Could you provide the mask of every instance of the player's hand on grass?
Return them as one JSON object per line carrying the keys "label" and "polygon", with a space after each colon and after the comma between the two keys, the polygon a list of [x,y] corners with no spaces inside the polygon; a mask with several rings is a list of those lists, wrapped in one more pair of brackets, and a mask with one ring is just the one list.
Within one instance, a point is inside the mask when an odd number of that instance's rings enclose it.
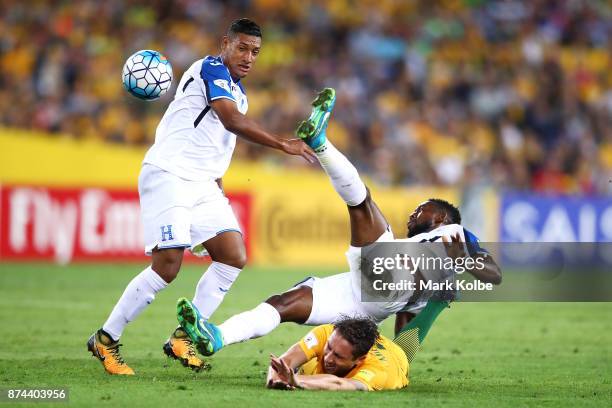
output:
{"label": "player's hand on grass", "polygon": [[287,389],[287,384],[286,384],[282,381],[280,379],[278,375],[271,365],[268,368],[268,372],[266,380],[266,387],[270,389]]}
{"label": "player's hand on grass", "polygon": [[296,139],[287,139],[282,141],[281,150],[288,154],[301,156],[302,157],[309,162],[312,163],[316,162],[316,156],[313,150],[300,139],[294,138]]}
{"label": "player's hand on grass", "polygon": [[269,383],[269,388],[289,390],[293,390],[299,387],[299,385],[296,379],[294,371],[288,365],[285,361],[272,354],[270,355],[271,361],[271,368],[275,373],[276,379]]}
{"label": "player's hand on grass", "polygon": [[282,390],[293,390],[296,388],[284,382],[279,380],[275,380],[277,381],[272,381],[267,384],[267,388],[271,389]]}
{"label": "player's hand on grass", "polygon": [[288,384],[284,382],[280,379],[278,374],[271,364],[268,368],[268,372],[266,380],[266,387],[269,389],[275,389],[286,390],[290,389]]}

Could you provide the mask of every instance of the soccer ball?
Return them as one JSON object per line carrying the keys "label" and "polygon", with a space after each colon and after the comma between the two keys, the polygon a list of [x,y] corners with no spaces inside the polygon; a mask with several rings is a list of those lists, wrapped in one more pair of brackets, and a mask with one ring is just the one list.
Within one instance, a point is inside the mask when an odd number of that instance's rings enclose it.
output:
{"label": "soccer ball", "polygon": [[124,87],[129,93],[138,98],[150,101],[157,99],[168,91],[172,82],[172,68],[170,63],[165,56],[158,52],[153,50],[139,50],[128,58],[124,65],[122,73],[122,79]]}

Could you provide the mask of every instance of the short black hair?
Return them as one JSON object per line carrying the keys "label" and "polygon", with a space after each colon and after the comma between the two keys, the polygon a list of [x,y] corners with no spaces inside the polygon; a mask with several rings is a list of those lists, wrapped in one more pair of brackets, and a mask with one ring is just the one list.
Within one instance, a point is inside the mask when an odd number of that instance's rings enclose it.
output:
{"label": "short black hair", "polygon": [[232,22],[228,30],[227,35],[232,37],[239,33],[245,34],[262,38],[261,27],[253,21],[247,18],[241,18]]}
{"label": "short black hair", "polygon": [[445,200],[437,198],[430,198],[428,201],[433,203],[439,209],[446,212],[448,217],[451,224],[461,224],[461,217],[459,209],[455,206],[449,202]]}
{"label": "short black hair", "polygon": [[333,325],[336,331],[353,346],[353,358],[358,358],[368,353],[379,337],[379,333],[377,325],[373,320],[366,318],[354,318],[344,317]]}

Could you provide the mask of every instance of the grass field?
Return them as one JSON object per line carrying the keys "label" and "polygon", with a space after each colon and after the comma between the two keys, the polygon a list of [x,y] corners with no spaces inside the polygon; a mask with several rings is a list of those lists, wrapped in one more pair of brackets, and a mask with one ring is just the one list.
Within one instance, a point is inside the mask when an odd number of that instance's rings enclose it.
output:
{"label": "grass field", "polygon": [[[203,268],[189,265],[140,317],[127,328],[122,339],[124,356],[138,374],[130,378],[110,377],[86,350],[85,343],[90,334],[101,325],[127,283],[140,270],[138,265],[85,265],[62,267],[43,264],[1,264],[0,269],[0,387],[69,387],[69,406],[186,406],[294,406],[324,407],[381,406],[507,407],[528,406],[612,406],[612,303],[571,304],[533,303],[457,303],[439,317],[411,368],[411,386],[401,391],[370,393],[288,392],[265,390],[263,384],[269,353],[281,353],[308,330],[292,324],[282,326],[269,336],[223,350],[212,359],[213,370],[194,374],[163,355],[160,347],[176,324],[174,303],[179,296],[190,296]],[[212,320],[217,322],[232,314],[254,306],[270,294],[281,291],[308,275],[325,275],[335,271],[296,270],[247,268],[243,273]],[[391,333],[392,321],[386,321],[382,328],[385,333]]]}

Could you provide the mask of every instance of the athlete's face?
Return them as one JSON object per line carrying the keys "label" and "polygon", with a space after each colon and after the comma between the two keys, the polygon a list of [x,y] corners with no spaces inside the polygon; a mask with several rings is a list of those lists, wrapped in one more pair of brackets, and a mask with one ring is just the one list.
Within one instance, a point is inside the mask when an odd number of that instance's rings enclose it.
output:
{"label": "athlete's face", "polygon": [[343,377],[347,374],[359,363],[365,358],[365,355],[354,359],[353,352],[353,345],[350,343],[334,330],[328,340],[324,348],[323,367],[325,373],[335,375],[339,377]]}
{"label": "athlete's face", "polygon": [[260,51],[262,38],[241,33],[238,33],[233,36],[224,36],[222,44],[222,58],[225,64],[228,68],[233,78],[244,78],[250,71]]}
{"label": "athlete's face", "polygon": [[408,238],[412,237],[419,234],[430,231],[435,225],[436,216],[439,215],[439,209],[432,203],[428,201],[420,204],[413,212],[410,216],[407,225],[408,232],[407,234]]}

